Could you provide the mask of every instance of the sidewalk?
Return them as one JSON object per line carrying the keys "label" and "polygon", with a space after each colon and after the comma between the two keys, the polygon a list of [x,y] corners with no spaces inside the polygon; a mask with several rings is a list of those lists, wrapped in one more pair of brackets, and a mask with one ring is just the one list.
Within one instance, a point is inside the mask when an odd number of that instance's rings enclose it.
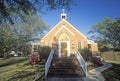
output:
{"label": "sidewalk", "polygon": [[103,66],[93,69],[88,72],[87,80],[90,81],[104,81],[105,80],[102,74],[100,73],[103,71],[111,67],[112,67],[112,65],[108,63],[103,62]]}

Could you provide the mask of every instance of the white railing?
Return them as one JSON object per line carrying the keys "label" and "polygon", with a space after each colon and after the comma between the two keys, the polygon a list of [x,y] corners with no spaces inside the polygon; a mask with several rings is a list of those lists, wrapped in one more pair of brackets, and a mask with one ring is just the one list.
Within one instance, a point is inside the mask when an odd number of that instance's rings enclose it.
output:
{"label": "white railing", "polygon": [[45,78],[47,76],[48,72],[49,69],[53,58],[54,50],[51,50],[51,51],[46,63],[45,64]]}
{"label": "white railing", "polygon": [[75,57],[76,56],[82,68],[86,75],[87,77],[87,68],[85,60],[84,60],[79,51],[76,51]]}

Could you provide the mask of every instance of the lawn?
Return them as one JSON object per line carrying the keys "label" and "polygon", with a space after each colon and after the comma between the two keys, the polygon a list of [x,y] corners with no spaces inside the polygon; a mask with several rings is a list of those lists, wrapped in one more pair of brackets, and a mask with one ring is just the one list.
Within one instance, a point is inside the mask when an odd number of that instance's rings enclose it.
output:
{"label": "lawn", "polygon": [[120,64],[116,63],[118,64],[114,63],[111,63],[113,66],[110,68],[102,72],[102,73],[106,80],[104,81],[120,81]]}
{"label": "lawn", "polygon": [[37,65],[33,66],[29,63],[28,58],[20,57],[12,57],[9,59],[0,59],[0,81],[34,81],[36,79],[42,79],[44,75],[44,65],[40,63]]}

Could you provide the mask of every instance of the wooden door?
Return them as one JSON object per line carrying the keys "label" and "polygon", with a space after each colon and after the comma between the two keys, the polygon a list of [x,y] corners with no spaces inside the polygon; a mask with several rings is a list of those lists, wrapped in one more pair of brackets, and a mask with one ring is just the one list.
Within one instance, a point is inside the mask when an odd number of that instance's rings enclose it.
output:
{"label": "wooden door", "polygon": [[61,42],[61,56],[63,57],[67,57],[68,52],[67,47],[67,42]]}

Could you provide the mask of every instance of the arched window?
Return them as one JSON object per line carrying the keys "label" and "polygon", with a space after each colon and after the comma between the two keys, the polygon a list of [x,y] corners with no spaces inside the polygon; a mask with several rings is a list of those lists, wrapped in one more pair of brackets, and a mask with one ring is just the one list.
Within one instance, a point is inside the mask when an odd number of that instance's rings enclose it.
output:
{"label": "arched window", "polygon": [[68,36],[64,33],[60,35],[59,40],[60,41],[69,41],[69,40]]}

